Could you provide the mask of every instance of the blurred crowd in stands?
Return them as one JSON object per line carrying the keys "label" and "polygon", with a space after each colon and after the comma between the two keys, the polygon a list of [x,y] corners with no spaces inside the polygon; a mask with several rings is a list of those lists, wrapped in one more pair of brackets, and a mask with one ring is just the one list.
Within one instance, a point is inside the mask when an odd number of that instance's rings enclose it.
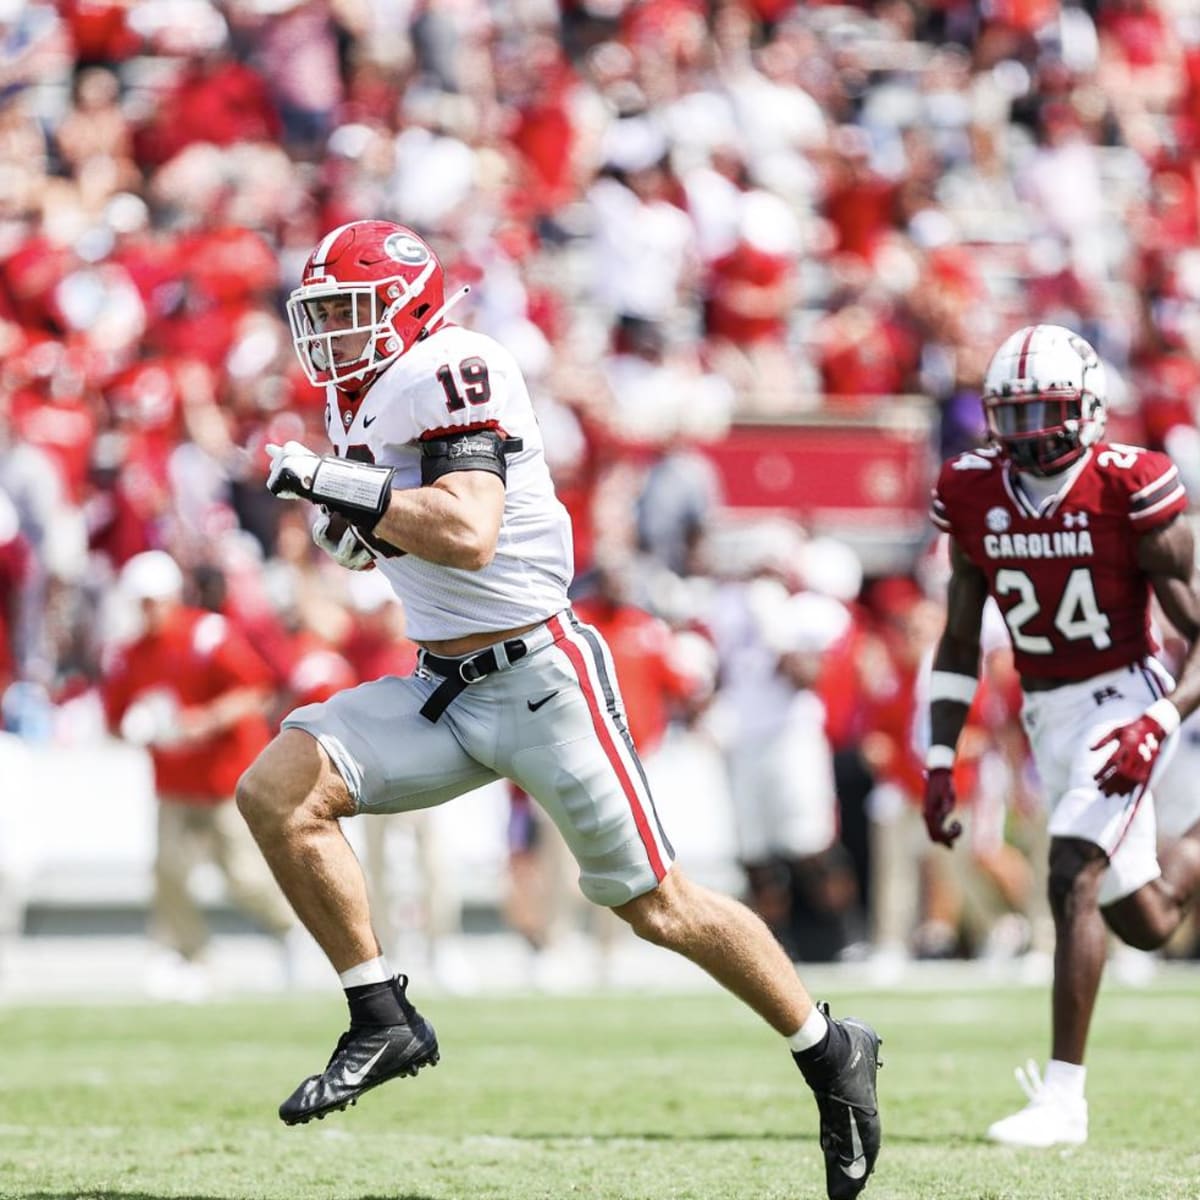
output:
{"label": "blurred crowd in stands", "polygon": [[989,352],[1018,323],[1054,320],[1088,336],[1111,367],[1112,428],[1126,439],[1169,450],[1200,497],[1200,15],[1189,0],[713,0],[0,0],[0,687],[5,728],[30,739],[99,736],[98,681],[136,614],[115,587],[120,567],[140,551],[164,549],[183,567],[189,604],[221,613],[252,641],[274,675],[272,714],[413,662],[400,611],[370,576],[341,572],[314,549],[302,506],[276,504],[264,490],[266,442],[322,441],[323,400],[298,371],[281,306],[307,253],[325,230],[361,216],[394,219],[420,230],[471,294],[455,316],[514,351],[534,393],[560,495],[574,519],[579,593],[624,629],[633,659],[668,640],[663,669],[625,683],[649,748],[671,720],[701,731],[726,753],[750,898],[800,957],[832,957],[864,942],[902,954],[978,953],[1005,931],[995,913],[1019,914],[1023,947],[1039,915],[1036,788],[1014,718],[1017,689],[998,637],[965,753],[961,791],[974,805],[971,854],[927,853],[919,823],[921,665],[940,629],[944,551],[933,542],[906,575],[867,579],[847,547],[780,518],[726,526],[718,481],[701,449],[741,420],[787,423],[824,412],[883,418],[896,396],[922,396],[933,412],[929,465],[980,437],[978,386]]}

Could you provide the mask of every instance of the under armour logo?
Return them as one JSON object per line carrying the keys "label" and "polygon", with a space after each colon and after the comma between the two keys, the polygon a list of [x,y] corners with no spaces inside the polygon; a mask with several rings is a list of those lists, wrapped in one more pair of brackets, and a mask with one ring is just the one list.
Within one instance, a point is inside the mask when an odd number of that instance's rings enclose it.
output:
{"label": "under armour logo", "polygon": [[1084,512],[1077,513],[1068,513],[1063,515],[1063,522],[1064,526],[1068,531],[1075,528],[1086,529],[1088,526],[1088,513]]}
{"label": "under armour logo", "polygon": [[1138,749],[1139,756],[1147,763],[1151,762],[1159,747],[1159,742],[1157,737],[1153,733],[1148,733]]}

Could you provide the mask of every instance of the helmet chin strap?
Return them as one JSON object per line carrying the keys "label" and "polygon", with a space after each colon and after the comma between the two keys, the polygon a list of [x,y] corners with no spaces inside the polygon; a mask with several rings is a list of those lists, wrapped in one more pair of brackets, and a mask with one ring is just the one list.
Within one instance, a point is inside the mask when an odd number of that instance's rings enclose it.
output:
{"label": "helmet chin strap", "polygon": [[443,321],[452,308],[464,299],[470,293],[470,287],[465,285],[444,302],[442,306],[435,312],[425,324],[417,336],[416,341],[421,341],[432,333],[441,321]]}

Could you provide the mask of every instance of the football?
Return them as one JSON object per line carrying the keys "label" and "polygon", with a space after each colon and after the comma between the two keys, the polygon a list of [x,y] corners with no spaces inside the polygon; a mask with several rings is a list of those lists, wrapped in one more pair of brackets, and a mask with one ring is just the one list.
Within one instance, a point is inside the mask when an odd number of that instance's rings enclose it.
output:
{"label": "football", "polygon": [[[406,551],[392,545],[370,534],[356,530],[359,540],[363,543],[378,557],[396,558],[405,555]],[[329,516],[328,533],[329,538],[335,541],[339,541],[343,535],[350,527],[350,523],[343,515],[331,512]]]}
{"label": "football", "polygon": [[340,542],[341,538],[350,527],[348,520],[342,514],[330,512],[327,530],[327,537],[334,543]]}
{"label": "football", "polygon": [[358,536],[378,557],[393,558],[403,557],[408,552],[373,535],[359,531]]}

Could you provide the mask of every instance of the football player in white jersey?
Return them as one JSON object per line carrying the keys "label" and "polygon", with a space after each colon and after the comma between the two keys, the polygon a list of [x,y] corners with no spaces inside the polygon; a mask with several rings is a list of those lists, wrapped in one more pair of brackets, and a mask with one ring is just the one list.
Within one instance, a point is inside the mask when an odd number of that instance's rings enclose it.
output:
{"label": "football player in white jersey", "polygon": [[591,901],[612,908],[639,936],[682,953],[735,993],[785,1038],[817,1101],[829,1197],[854,1197],[865,1187],[881,1142],[875,1083],[879,1038],[861,1021],[832,1019],[812,1002],[789,961],[762,923],[738,902],[695,885],[676,866],[630,738],[610,654],[598,633],[574,619],[566,595],[573,568],[569,519],[555,496],[528,392],[513,357],[492,339],[449,323],[442,267],[431,248],[411,230],[382,221],[359,221],[335,229],[316,247],[288,304],[295,346],[310,380],[327,386],[326,426],[334,455],[293,443],[273,448],[268,487],[276,496],[321,505],[313,538],[344,567],[382,570],[405,605],[410,636],[422,646],[415,675],[380,679],[295,711],[238,785],[238,803],[292,906],[337,970],[349,1001],[350,1023],[323,1072],[306,1079],[280,1107],[281,1119],[294,1125],[342,1108],[373,1087],[438,1061],[435,1031],[406,998],[407,977],[392,974],[373,932],[362,872],[339,827],[338,818],[429,807],[504,776],[537,799],[560,828],[580,867],[580,887]]}

